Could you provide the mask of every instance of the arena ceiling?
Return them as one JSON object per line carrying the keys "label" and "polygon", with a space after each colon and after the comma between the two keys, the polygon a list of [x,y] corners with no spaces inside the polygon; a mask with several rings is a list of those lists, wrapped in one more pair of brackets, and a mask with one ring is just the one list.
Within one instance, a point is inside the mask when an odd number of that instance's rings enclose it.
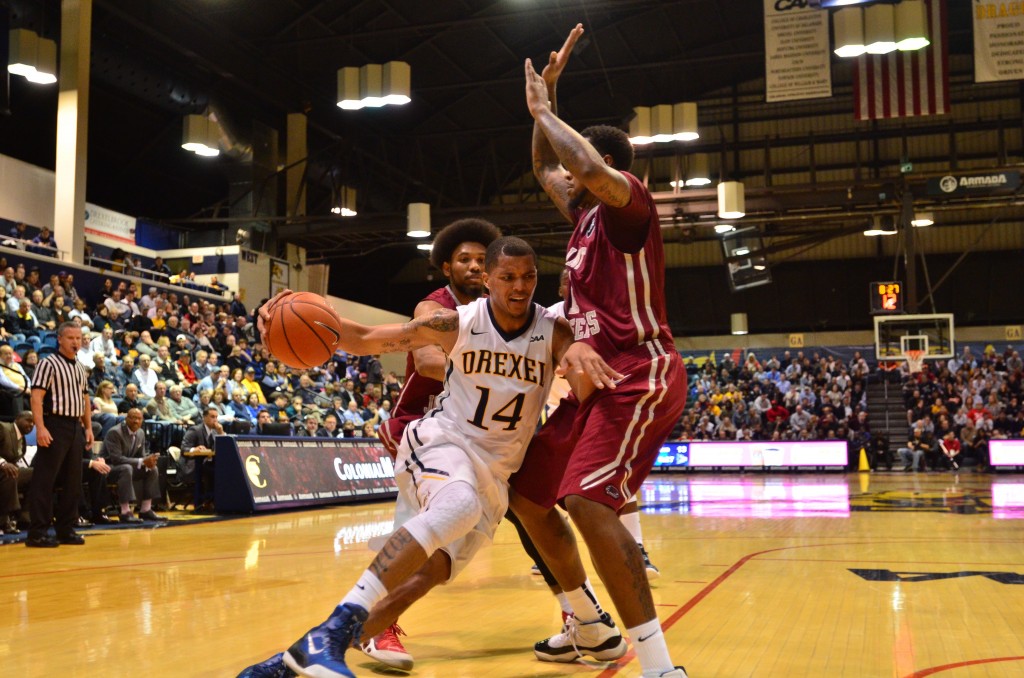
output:
{"label": "arena ceiling", "polygon": [[[622,124],[631,116],[633,106],[692,100],[764,77],[763,0],[444,0],[174,0],[94,0],[88,182],[88,200],[116,210],[192,229],[233,231],[251,222],[254,204],[265,204],[275,182],[253,180],[254,168],[230,152],[210,161],[180,149],[182,116],[214,107],[221,112],[240,150],[266,143],[268,130],[277,130],[283,144],[286,113],[306,112],[309,126],[308,202],[306,218],[260,215],[254,230],[307,247],[313,259],[368,262],[395,270],[416,254],[404,238],[405,203],[430,202],[436,227],[461,215],[483,215],[514,232],[528,234],[556,253],[568,231],[528,178],[531,121],[523,101],[523,59],[541,60],[560,45],[571,27],[581,21],[587,30],[559,87],[560,114],[579,128],[596,122]],[[43,166],[53,167],[56,92],[11,79],[11,115],[0,119],[0,152]],[[350,113],[335,106],[337,68],[393,60],[408,61],[412,70],[412,104]],[[7,0],[13,26],[28,26],[51,38],[59,34],[59,0]],[[949,2],[950,53],[971,53],[969,2]],[[333,186],[353,185],[359,194],[359,217],[343,220],[329,215]]]}

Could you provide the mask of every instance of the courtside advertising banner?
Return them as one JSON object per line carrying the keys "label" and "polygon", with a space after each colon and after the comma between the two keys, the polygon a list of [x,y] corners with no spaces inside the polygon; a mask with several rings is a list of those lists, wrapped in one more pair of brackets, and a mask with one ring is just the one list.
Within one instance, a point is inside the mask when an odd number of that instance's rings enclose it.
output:
{"label": "courtside advertising banner", "polygon": [[764,0],[765,28],[765,62],[766,102],[778,102],[828,97],[832,95],[830,50],[829,41],[829,15],[827,11],[810,7],[809,3],[798,0]]}
{"label": "courtside advertising banner", "polygon": [[237,453],[246,483],[255,507],[279,507],[289,505],[321,504],[394,498],[397,494],[393,461],[377,440],[357,439],[277,438],[252,439],[236,438]]}
{"label": "courtside advertising banner", "polygon": [[668,442],[663,446],[655,463],[656,467],[719,468],[759,468],[782,467],[788,468],[811,467],[845,467],[849,461],[846,440],[819,441],[706,441]]}

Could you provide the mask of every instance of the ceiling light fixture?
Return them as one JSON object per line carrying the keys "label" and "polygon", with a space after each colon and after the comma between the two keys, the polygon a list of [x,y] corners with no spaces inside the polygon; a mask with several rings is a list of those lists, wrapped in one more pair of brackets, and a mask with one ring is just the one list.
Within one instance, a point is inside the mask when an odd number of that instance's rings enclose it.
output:
{"label": "ceiling light fixture", "polygon": [[749,333],[747,314],[743,313],[733,313],[730,318],[731,332],[732,335],[745,335]]}
{"label": "ceiling light fixture", "polygon": [[345,67],[337,70],[337,105],[344,110],[357,110],[367,107],[381,107],[387,105],[403,105],[411,102],[411,69],[407,62],[393,61],[383,64],[368,64],[361,67]]}
{"label": "ceiling light fixture", "polygon": [[629,125],[629,140],[635,145],[644,145],[650,143],[665,143],[675,141],[691,141],[699,138],[697,126],[697,105],[694,101],[674,104],[663,104],[650,107],[634,107],[634,116]]}
{"label": "ceiling light fixture", "polygon": [[723,219],[738,219],[745,216],[745,193],[744,186],[741,182],[733,181],[726,181],[718,184],[718,216]]}
{"label": "ceiling light fixture", "polygon": [[844,58],[861,56],[866,50],[864,38],[864,21],[862,8],[856,7],[848,7],[832,13],[834,53],[838,56]]}
{"label": "ceiling light fixture", "polygon": [[356,197],[357,193],[354,188],[346,186],[341,186],[338,190],[338,196],[335,205],[331,208],[331,212],[342,217],[351,217],[357,215],[356,204]]}
{"label": "ceiling light fixture", "polygon": [[911,222],[912,227],[926,227],[931,226],[935,223],[933,213],[929,212],[920,212],[915,214]]}
{"label": "ceiling light fixture", "polygon": [[688,167],[687,176],[685,184],[688,187],[697,187],[709,185],[711,181],[709,167],[709,160],[707,154],[699,153],[690,156],[688,160]]}
{"label": "ceiling light fixture", "polygon": [[927,19],[927,10],[922,0],[902,0],[895,8],[895,38],[897,42],[897,48],[901,51],[912,51],[921,49],[929,45]]}
{"label": "ceiling light fixture", "polygon": [[430,205],[426,203],[410,203],[408,206],[407,221],[407,237],[418,238],[429,237],[431,233],[430,218]]}
{"label": "ceiling light fixture", "polygon": [[898,232],[893,216],[889,215],[874,216],[871,227],[864,231],[863,234],[870,237],[896,235]]}
{"label": "ceiling light fixture", "polygon": [[20,28],[11,30],[9,34],[8,72],[15,75],[19,75],[36,84],[53,84],[57,82],[57,48],[54,40],[39,37],[35,32],[28,29]]}
{"label": "ceiling light fixture", "polygon": [[864,32],[866,48],[866,52],[870,54],[885,54],[897,50],[895,34],[895,13],[892,5],[884,4],[875,4],[864,8]]}
{"label": "ceiling light fixture", "polygon": [[183,133],[182,148],[205,157],[216,157],[220,153],[218,145],[219,128],[207,115],[189,114],[183,120]]}

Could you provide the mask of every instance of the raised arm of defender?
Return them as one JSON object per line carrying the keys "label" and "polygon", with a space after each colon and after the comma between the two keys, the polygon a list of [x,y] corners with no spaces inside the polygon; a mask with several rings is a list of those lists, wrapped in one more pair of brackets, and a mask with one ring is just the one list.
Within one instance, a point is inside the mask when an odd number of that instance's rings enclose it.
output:
{"label": "raised arm of defender", "polygon": [[562,213],[571,220],[569,190],[567,173],[579,182],[599,200],[611,206],[620,207],[627,205],[630,199],[630,188],[627,180],[600,155],[590,143],[557,116],[555,101],[555,86],[573,48],[583,32],[582,25],[576,25],[560,51],[552,53],[542,75],[537,73],[530,59],[525,61],[526,93],[527,105],[534,119],[533,152],[534,171],[540,183]]}

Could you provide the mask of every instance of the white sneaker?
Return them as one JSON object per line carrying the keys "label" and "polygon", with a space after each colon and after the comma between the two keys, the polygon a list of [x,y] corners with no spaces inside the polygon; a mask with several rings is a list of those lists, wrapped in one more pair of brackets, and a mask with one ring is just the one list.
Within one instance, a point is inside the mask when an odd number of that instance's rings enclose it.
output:
{"label": "white sneaker", "polygon": [[672,670],[667,672],[662,673],[659,678],[688,678],[687,674],[684,667],[678,666]]}
{"label": "white sneaker", "polygon": [[393,624],[373,638],[359,646],[366,655],[391,668],[403,671],[409,671],[413,668],[414,660],[411,654],[405,649],[397,635],[406,635],[397,624]]}
{"label": "white sneaker", "polygon": [[540,661],[569,662],[587,656],[600,661],[608,661],[620,658],[625,654],[628,648],[627,644],[608,614],[604,613],[600,619],[590,622],[582,623],[572,616],[566,618],[562,632],[535,644],[535,655]]}

